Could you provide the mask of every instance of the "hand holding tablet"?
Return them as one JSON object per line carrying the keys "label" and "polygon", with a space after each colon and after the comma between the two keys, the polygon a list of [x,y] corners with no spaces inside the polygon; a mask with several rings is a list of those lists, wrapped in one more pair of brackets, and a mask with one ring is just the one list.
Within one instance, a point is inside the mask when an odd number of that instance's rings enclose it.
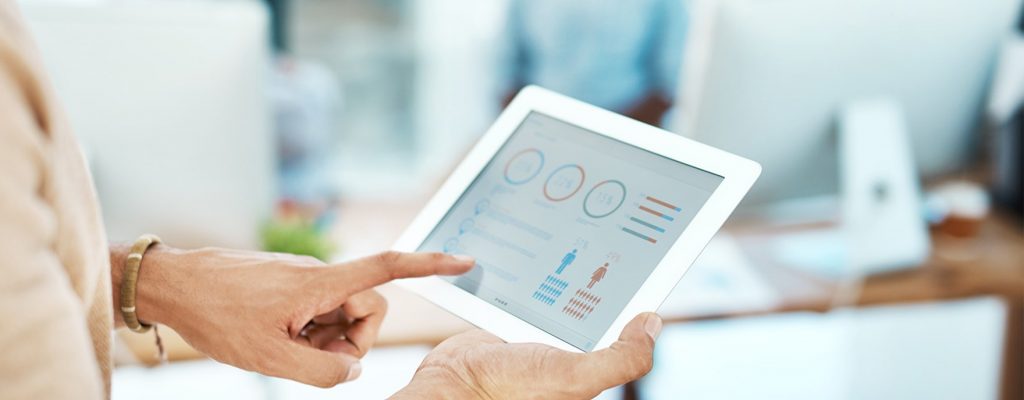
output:
{"label": "hand holding tablet", "polygon": [[443,342],[427,355],[408,386],[391,399],[419,399],[480,398],[503,399],[539,398],[546,399],[592,399],[607,389],[639,379],[652,369],[655,341],[662,327],[661,319],[656,314],[646,313],[637,316],[624,328],[617,341],[607,348],[586,354],[570,353],[537,343],[506,343],[496,336],[482,330],[472,330],[455,336]]}
{"label": "hand holding tablet", "polygon": [[459,277],[429,277],[403,281],[402,285],[508,342],[541,342],[564,350],[589,352],[612,344],[628,321],[641,312],[655,311],[753,184],[761,169],[756,163],[539,88],[529,86],[519,94],[397,242],[396,251],[435,251],[472,255],[478,262],[472,271]]}

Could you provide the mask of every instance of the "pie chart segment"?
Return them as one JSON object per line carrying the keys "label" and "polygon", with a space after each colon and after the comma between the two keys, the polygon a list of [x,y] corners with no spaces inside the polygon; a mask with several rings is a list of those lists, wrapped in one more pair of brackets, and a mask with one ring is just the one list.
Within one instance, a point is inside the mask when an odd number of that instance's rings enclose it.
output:
{"label": "pie chart segment", "polygon": [[624,184],[617,180],[605,180],[595,185],[587,194],[584,200],[583,206],[585,214],[593,218],[601,218],[606,217],[612,214],[620,208],[624,201],[626,196],[626,188]]}
{"label": "pie chart segment", "polygon": [[514,185],[520,185],[528,182],[537,176],[543,167],[545,160],[544,154],[540,150],[533,148],[528,148],[517,153],[511,158],[507,162],[504,169],[504,178],[507,183]]}
{"label": "pie chart segment", "polygon": [[549,201],[557,202],[569,199],[579,191],[582,186],[585,179],[585,171],[579,165],[573,164],[566,164],[555,169],[548,177],[544,186],[544,195]]}

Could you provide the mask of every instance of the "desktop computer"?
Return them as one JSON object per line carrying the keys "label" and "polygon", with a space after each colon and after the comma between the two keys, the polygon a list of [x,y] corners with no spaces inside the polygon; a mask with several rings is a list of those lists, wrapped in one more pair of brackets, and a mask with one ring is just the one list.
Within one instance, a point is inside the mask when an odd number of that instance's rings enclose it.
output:
{"label": "desktop computer", "polygon": [[920,210],[920,178],[955,173],[971,161],[979,144],[976,133],[997,50],[1018,19],[1020,0],[909,0],[896,2],[884,0],[693,0],[693,18],[684,64],[676,128],[683,134],[760,162],[765,170],[745,202],[747,211],[812,199],[838,199],[831,211],[839,216],[845,268],[865,272],[877,272],[921,263],[929,254],[929,240]]}

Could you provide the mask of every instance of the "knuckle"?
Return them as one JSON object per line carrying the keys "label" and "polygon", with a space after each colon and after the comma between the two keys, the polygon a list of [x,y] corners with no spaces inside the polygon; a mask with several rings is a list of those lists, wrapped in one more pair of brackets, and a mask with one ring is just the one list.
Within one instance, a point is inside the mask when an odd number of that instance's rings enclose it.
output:
{"label": "knuckle", "polygon": [[651,372],[654,366],[653,357],[647,355],[644,359],[642,366],[640,375],[638,378],[646,375]]}
{"label": "knuckle", "polygon": [[653,361],[652,356],[646,355],[641,357],[635,357],[630,364],[629,374],[630,372],[630,380],[638,379],[648,374],[653,368]]}
{"label": "knuckle", "polygon": [[387,299],[375,291],[372,291],[373,304],[381,311],[386,311],[389,305]]}
{"label": "knuckle", "polygon": [[428,255],[428,260],[432,263],[439,263],[443,262],[447,258],[447,254],[437,252],[433,252]]}
{"label": "knuckle", "polygon": [[376,255],[376,261],[383,265],[390,266],[395,264],[399,261],[401,257],[401,253],[393,250],[389,250],[380,253]]}

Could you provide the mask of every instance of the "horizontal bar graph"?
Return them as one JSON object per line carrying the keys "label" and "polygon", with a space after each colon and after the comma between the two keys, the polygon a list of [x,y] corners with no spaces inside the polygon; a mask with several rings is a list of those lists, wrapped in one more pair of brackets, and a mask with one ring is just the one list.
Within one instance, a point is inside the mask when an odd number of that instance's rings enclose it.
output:
{"label": "horizontal bar graph", "polygon": [[665,214],[642,205],[639,208],[639,209],[646,212],[669,221],[674,221],[674,217]]}
{"label": "horizontal bar graph", "polygon": [[675,211],[677,212],[681,211],[681,208],[665,201],[655,198],[651,196],[646,196],[646,200],[647,200],[670,209]]}
{"label": "horizontal bar graph", "polygon": [[[626,216],[626,223],[620,228],[623,232],[651,243],[657,243],[659,234],[666,234],[671,225],[666,225],[662,220],[672,222],[681,216],[682,209],[674,203],[649,195],[641,194],[640,201],[635,204],[637,212]],[[649,216],[657,217],[659,219],[653,219]]]}
{"label": "horizontal bar graph", "polygon": [[624,227],[623,226],[622,231],[623,231],[630,234],[645,240],[651,243],[657,243],[656,239],[653,238],[640,233],[628,228]]}
{"label": "horizontal bar graph", "polygon": [[630,220],[637,223],[652,229],[658,232],[663,233],[665,232],[665,229],[648,222],[637,218],[635,217],[630,217]]}

